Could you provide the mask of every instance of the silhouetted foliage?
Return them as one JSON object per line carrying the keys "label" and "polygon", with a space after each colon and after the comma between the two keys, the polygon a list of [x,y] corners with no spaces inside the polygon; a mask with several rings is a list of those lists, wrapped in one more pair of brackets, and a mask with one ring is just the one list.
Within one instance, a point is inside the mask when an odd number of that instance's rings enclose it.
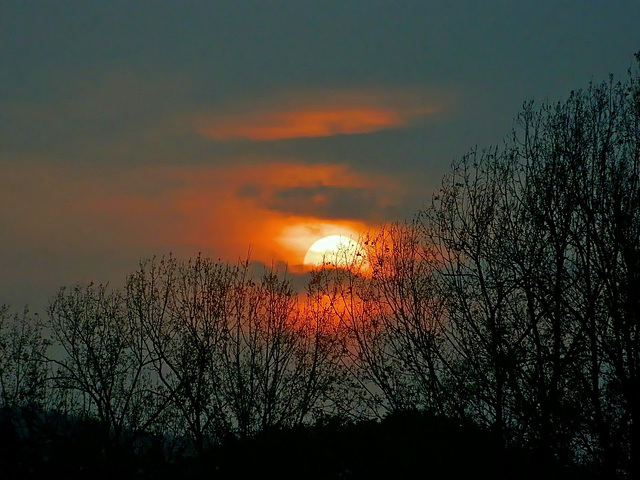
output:
{"label": "silhouetted foliage", "polygon": [[572,472],[555,465],[542,466],[534,463],[525,449],[504,449],[495,435],[475,425],[420,412],[398,411],[380,420],[346,422],[335,419],[314,425],[282,430],[268,430],[250,439],[226,442],[211,452],[211,462],[205,469],[215,471],[219,478],[254,478],[258,477],[327,479],[348,478],[356,479],[387,478],[520,478],[571,478]]}

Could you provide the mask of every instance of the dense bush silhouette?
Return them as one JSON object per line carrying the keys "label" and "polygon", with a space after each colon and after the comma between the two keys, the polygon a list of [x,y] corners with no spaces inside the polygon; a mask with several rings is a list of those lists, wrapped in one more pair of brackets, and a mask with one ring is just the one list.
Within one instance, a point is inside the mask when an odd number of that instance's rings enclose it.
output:
{"label": "dense bush silhouette", "polygon": [[586,474],[554,464],[543,465],[535,461],[530,452],[519,447],[505,448],[495,434],[478,426],[457,420],[438,417],[431,413],[408,411],[394,413],[381,420],[354,421],[332,418],[311,425],[266,430],[251,437],[226,439],[199,455],[187,455],[168,460],[160,453],[161,442],[150,439],[145,451],[120,451],[115,459],[107,459],[97,439],[102,428],[94,422],[66,422],[66,427],[31,438],[21,438],[7,421],[1,423],[2,447],[0,462],[4,478],[49,478],[58,474],[68,479],[81,478],[198,479],[289,478],[327,479],[350,478],[354,479],[389,478],[407,479],[422,478],[450,478],[454,476],[505,479],[515,478],[590,479]]}
{"label": "dense bush silhouette", "polygon": [[301,478],[320,479],[343,478],[363,479],[380,478],[396,478],[400,479],[468,477],[483,478],[585,478],[556,464],[542,465],[534,461],[528,451],[520,448],[504,448],[499,438],[489,431],[468,423],[442,418],[429,413],[413,411],[394,413],[379,421],[342,422],[338,420],[298,428],[263,432],[254,438],[227,442],[212,451],[207,470],[215,471],[219,478],[255,478],[268,475],[278,478]]}

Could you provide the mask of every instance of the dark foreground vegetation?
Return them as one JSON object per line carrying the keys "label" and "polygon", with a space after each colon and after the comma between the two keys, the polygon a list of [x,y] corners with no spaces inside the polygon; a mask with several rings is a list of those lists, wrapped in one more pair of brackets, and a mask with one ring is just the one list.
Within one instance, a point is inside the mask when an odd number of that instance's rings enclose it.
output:
{"label": "dark foreground vegetation", "polygon": [[99,440],[100,426],[91,421],[58,424],[58,430],[51,424],[39,432],[31,432],[28,437],[16,431],[13,422],[3,421],[1,425],[0,466],[4,478],[47,478],[194,479],[226,479],[271,478],[294,479],[458,478],[529,479],[584,479],[597,478],[584,471],[558,464],[541,462],[533,452],[520,448],[505,448],[495,435],[475,425],[414,411],[393,413],[380,421],[347,422],[339,419],[331,419],[312,425],[267,430],[246,439],[228,438],[198,455],[186,455],[168,459],[162,454],[162,441],[147,438],[145,447],[136,451],[123,449],[109,460]]}
{"label": "dark foreground vegetation", "polygon": [[503,146],[470,152],[454,164],[430,203],[414,220],[362,235],[363,252],[344,252],[312,273],[305,295],[297,295],[285,273],[269,269],[256,273],[248,260],[234,265],[203,258],[180,260],[172,256],[144,259],[120,289],[91,284],[60,288],[43,315],[0,308],[0,473],[3,478],[33,478],[60,474],[67,478],[253,478],[271,474],[284,478],[404,478],[465,476],[503,478],[640,478],[640,72],[630,70],[623,81],[610,80],[571,92],[566,101],[538,106],[526,102]]}

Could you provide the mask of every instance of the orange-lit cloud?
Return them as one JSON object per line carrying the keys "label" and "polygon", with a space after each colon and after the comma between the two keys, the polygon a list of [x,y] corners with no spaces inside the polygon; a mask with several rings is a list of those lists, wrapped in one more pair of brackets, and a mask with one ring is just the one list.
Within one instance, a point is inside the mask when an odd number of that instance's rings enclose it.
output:
{"label": "orange-lit cloud", "polygon": [[225,113],[200,115],[194,122],[195,127],[200,134],[218,140],[229,140],[242,138],[253,140],[275,140],[292,138],[321,137],[343,134],[354,134],[367,133],[389,128],[396,128],[409,124],[413,119],[436,112],[439,108],[432,102],[428,102],[422,97],[408,92],[380,92],[336,92],[317,94],[291,95],[273,99],[269,104],[243,108],[241,113],[234,111]]}
{"label": "orange-lit cloud", "polygon": [[203,135],[220,140],[243,138],[254,140],[273,140],[291,138],[329,136],[339,134],[350,134],[365,133],[406,124],[405,120],[398,112],[372,108],[335,108],[322,110],[279,111],[235,116],[220,117],[200,123],[199,129]]}

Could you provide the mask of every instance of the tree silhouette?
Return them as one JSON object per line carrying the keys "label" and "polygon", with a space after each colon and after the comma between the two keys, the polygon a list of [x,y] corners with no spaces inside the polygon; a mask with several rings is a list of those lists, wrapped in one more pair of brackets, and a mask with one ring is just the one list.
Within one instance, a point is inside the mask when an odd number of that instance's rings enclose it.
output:
{"label": "tree silhouette", "polygon": [[0,406],[8,410],[25,406],[41,407],[45,405],[49,393],[46,381],[48,374],[45,356],[49,343],[44,336],[42,323],[39,317],[25,308],[21,314],[12,313],[7,305],[0,305]]}
{"label": "tree silhouette", "polygon": [[84,419],[96,419],[101,427],[101,434],[98,440],[106,455],[107,464],[111,464],[112,457],[120,454],[120,449],[131,449],[136,440],[153,424],[159,414],[151,393],[151,358],[140,327],[127,312],[123,295],[118,291],[109,291],[106,285],[89,284],[85,287],[77,286],[71,289],[62,288],[48,306],[49,324],[55,344],[61,349],[60,353],[50,356],[49,361],[57,367],[51,379],[60,398],[58,406],[64,413]]}
{"label": "tree silhouette", "polygon": [[313,414],[333,401],[329,396],[338,380],[338,344],[332,337],[325,318],[312,310],[300,308],[297,297],[288,280],[267,269],[259,279],[251,272],[249,260],[234,266],[199,257],[182,263],[172,257],[145,261],[134,275],[130,276],[127,286],[128,309],[142,327],[159,384],[157,393],[175,413],[173,435],[194,438],[196,451],[201,452],[207,447],[206,442],[217,441],[229,435],[249,436],[271,427],[301,424],[310,420]]}
{"label": "tree silhouette", "polygon": [[441,384],[442,352],[439,344],[442,340],[441,321],[441,300],[433,282],[432,253],[422,241],[418,223],[390,225],[377,231],[370,232],[359,241],[363,246],[362,254],[368,266],[367,271],[360,268],[362,260],[357,258],[340,269],[325,263],[314,271],[310,285],[320,300],[328,304],[343,334],[345,363],[350,371],[354,390],[358,392],[364,415],[379,417],[389,412],[420,408],[432,410],[444,413],[443,397],[445,393]]}
{"label": "tree silhouette", "polygon": [[640,273],[640,191],[638,181],[640,170],[640,86],[637,73],[630,72],[625,82],[606,81],[572,93],[566,101],[537,107],[532,101],[525,105],[512,135],[501,148],[472,152],[456,163],[422,218],[425,235],[439,250],[443,260],[437,272],[447,304],[448,344],[458,355],[458,361],[447,374],[461,390],[466,415],[489,424],[507,441],[525,441],[534,446],[543,459],[592,464],[612,475],[619,469],[638,475],[638,341],[638,281]]}

